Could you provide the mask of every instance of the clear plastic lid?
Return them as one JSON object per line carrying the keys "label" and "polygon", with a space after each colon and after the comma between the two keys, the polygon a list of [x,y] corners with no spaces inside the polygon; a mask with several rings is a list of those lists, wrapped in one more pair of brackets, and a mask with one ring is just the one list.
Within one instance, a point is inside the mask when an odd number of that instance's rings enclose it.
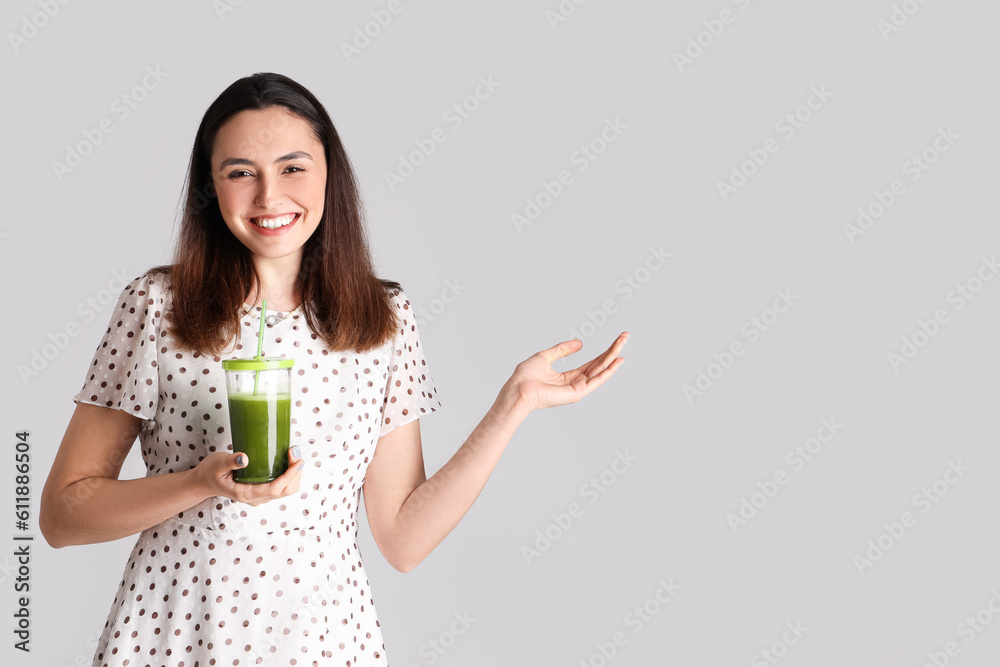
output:
{"label": "clear plastic lid", "polygon": [[224,370],[242,371],[245,370],[254,371],[274,369],[290,368],[294,366],[294,359],[282,357],[265,356],[258,358],[234,359],[222,360],[222,366]]}

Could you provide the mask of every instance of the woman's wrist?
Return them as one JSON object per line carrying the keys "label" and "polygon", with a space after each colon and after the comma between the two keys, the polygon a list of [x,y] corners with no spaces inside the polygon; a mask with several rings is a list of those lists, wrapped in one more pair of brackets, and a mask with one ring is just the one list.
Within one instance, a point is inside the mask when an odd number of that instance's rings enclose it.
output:
{"label": "woman's wrist", "polygon": [[175,474],[179,479],[177,480],[194,501],[192,506],[197,504],[214,495],[209,489],[200,472],[198,466],[184,471],[179,471]]}
{"label": "woman's wrist", "polygon": [[512,419],[517,423],[522,422],[533,409],[525,398],[520,392],[517,385],[509,380],[500,391],[493,405],[490,409],[495,415],[507,419]]}

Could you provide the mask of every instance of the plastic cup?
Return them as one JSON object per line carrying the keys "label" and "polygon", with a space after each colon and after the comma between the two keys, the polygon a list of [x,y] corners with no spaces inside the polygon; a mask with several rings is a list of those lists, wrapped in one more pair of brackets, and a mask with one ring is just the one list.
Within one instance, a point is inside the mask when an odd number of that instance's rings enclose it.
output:
{"label": "plastic cup", "polygon": [[233,449],[245,453],[249,460],[245,467],[234,470],[234,481],[241,483],[259,484],[271,482],[287,470],[291,423],[291,371],[295,359],[279,357],[262,357],[260,358],[222,360],[222,366],[225,371]]}

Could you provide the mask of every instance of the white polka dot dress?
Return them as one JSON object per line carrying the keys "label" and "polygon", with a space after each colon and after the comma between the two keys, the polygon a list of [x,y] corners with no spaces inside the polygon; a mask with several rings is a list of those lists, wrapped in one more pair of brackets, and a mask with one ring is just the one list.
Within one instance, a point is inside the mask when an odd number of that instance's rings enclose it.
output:
{"label": "white polka dot dress", "polygon": [[[424,359],[412,309],[403,291],[392,292],[401,327],[383,347],[364,353],[331,350],[310,330],[300,310],[277,314],[276,322],[265,325],[265,355],[293,357],[292,445],[298,445],[305,461],[299,493],[253,506],[219,496],[210,498],[140,533],[127,564],[95,653],[94,667],[189,667],[266,665],[375,667],[388,665],[374,601],[358,546],[356,516],[365,475],[380,435],[442,407]],[[177,348],[162,314],[170,307],[169,286],[161,275],[144,273],[124,288],[76,401],[124,410],[145,420],[140,434],[141,454],[149,476],[191,469],[212,452],[232,450],[222,359],[255,355],[260,309],[243,316],[241,344],[211,358]]]}

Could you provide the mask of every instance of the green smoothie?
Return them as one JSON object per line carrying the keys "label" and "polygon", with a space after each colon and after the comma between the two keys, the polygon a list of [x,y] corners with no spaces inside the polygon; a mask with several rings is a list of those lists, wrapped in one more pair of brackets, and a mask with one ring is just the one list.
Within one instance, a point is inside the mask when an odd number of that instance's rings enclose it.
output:
{"label": "green smoothie", "polygon": [[291,393],[270,394],[232,393],[228,395],[233,451],[246,453],[249,461],[246,467],[234,470],[234,479],[239,482],[256,484],[269,482],[287,471],[290,430]]}

